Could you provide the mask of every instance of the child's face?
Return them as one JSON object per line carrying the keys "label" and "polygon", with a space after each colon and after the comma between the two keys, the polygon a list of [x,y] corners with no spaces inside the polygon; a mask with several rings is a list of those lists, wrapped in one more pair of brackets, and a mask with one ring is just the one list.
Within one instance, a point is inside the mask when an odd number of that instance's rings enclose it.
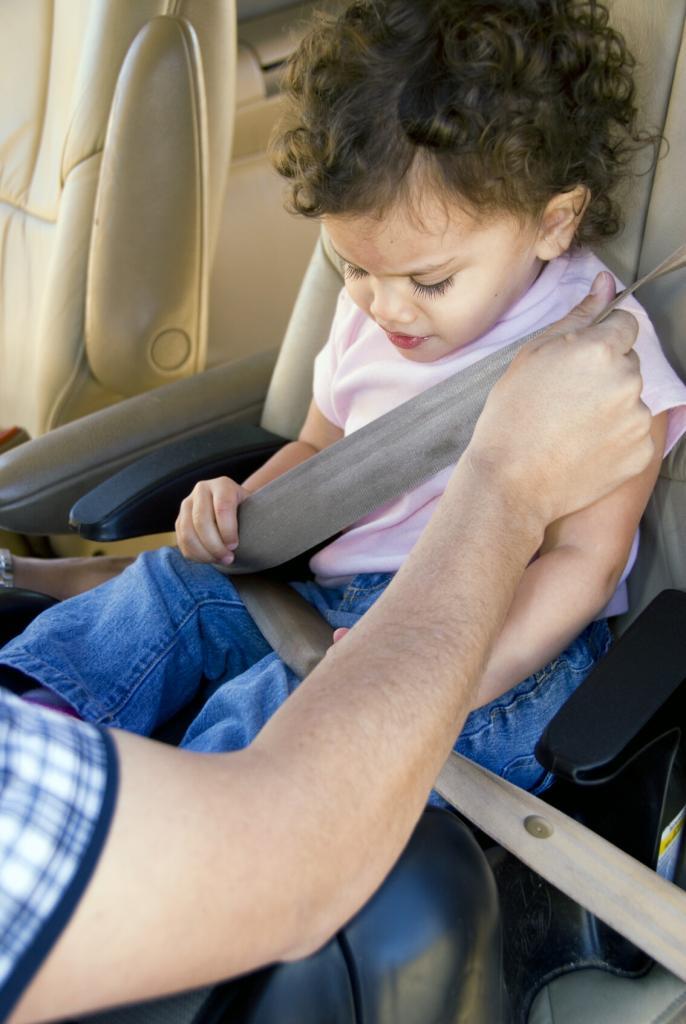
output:
{"label": "child's face", "polygon": [[417,362],[432,362],[470,343],[492,327],[534,282],[542,267],[542,259],[550,258],[540,226],[534,222],[524,224],[505,214],[478,223],[456,205],[447,214],[443,205],[427,206],[420,224],[412,221],[400,208],[381,220],[366,216],[328,216],[323,219],[335,249],[345,262],[346,288],[354,302],[386,332],[389,341],[404,358]]}

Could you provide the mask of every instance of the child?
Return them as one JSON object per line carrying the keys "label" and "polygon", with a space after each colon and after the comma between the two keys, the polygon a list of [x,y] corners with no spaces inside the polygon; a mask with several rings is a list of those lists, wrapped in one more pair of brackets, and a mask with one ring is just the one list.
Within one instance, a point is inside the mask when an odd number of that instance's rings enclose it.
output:
{"label": "child", "polygon": [[[627,171],[628,156],[645,140],[636,130],[630,57],[600,3],[569,0],[353,0],[338,20],[321,16],[293,59],[285,83],[292,107],[273,149],[278,170],[290,181],[291,206],[300,213],[321,218],[344,268],[346,281],[328,342],[316,360],[313,400],[298,440],[287,445],[241,486],[225,478],[199,484],[182,505],[176,527],[180,550],[145,554],[118,579],[52,609],[1,652],[0,661],[57,692],[85,718],[148,734],[196,697],[202,680],[211,694],[184,736],[183,746],[204,751],[236,749],[247,744],[299,682],[266,644],[228,580],[204,562],[230,564],[239,541],[235,510],[245,495],[389,409],[500,347],[560,318],[594,286],[612,297],[612,281],[585,245],[616,232],[619,214],[610,193]],[[604,615],[627,607],[623,581],[635,559],[638,523],[664,454],[686,429],[686,390],[666,364],[644,311],[628,302],[641,327],[637,345],[645,380],[644,400],[654,414],[655,457],[648,470],[602,501],[550,526],[537,559],[528,567],[483,677],[479,698],[456,748],[521,786],[539,792],[550,783],[532,753],[543,727],[607,648],[611,638]],[[358,522],[310,560],[315,580],[292,584],[336,627],[350,627],[379,596],[420,535],[451,473],[447,470]]]}

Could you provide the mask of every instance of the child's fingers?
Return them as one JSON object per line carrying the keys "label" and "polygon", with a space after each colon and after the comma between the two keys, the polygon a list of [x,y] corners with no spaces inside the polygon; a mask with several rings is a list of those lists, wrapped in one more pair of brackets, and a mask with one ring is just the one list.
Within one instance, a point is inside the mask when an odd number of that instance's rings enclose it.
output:
{"label": "child's fingers", "polygon": [[185,556],[197,561],[231,563],[234,558],[233,551],[238,544],[236,506],[248,492],[227,477],[197,483],[190,495],[182,502],[175,526],[179,548]]}
{"label": "child's fingers", "polygon": [[342,627],[334,630],[333,635],[333,642],[334,644],[342,639],[350,630],[349,628]]}
{"label": "child's fingers", "polygon": [[[234,495],[235,487],[231,481],[227,481],[230,486],[220,485],[217,480],[198,482],[193,491],[192,520],[195,531],[199,540],[215,561],[226,561],[230,554],[229,545],[236,542],[235,501]],[[228,538],[226,540],[221,532],[217,520],[217,504],[219,504],[223,517],[223,528]]]}
{"label": "child's fingers", "polygon": [[195,561],[207,563],[215,560],[203,545],[198,536],[193,521],[193,496],[189,495],[182,503],[175,525],[177,543],[181,552],[185,557]]}
{"label": "child's fingers", "polygon": [[234,481],[226,477],[222,477],[209,481],[212,496],[214,521],[220,538],[225,550],[225,555],[235,548],[238,542],[237,506],[247,493],[243,488]]}

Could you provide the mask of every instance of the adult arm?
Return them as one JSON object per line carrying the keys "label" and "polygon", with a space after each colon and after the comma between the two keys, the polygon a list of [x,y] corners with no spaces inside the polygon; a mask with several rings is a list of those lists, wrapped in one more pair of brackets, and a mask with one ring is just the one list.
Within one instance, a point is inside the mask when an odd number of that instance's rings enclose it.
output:
{"label": "adult arm", "polygon": [[667,413],[654,417],[651,430],[654,447],[653,457],[645,470],[593,505],[570,514],[549,525],[537,558],[526,569],[498,638],[494,645],[478,690],[476,706],[488,703],[547,664],[569,645],[605,608],[614,594],[629,557],[636,530],[658,475],[665,443]]}
{"label": "adult arm", "polygon": [[[248,750],[225,755],[197,755],[123,733],[115,733],[120,763],[119,797],[108,840],[82,902],[12,1018],[13,1022],[59,1019],[111,1004],[194,987],[280,959],[302,956],[318,947],[367,900],[400,854],[468,708],[469,695],[492,636],[494,622],[499,625],[521,571],[541,541],[543,523],[537,514],[517,512],[516,490],[466,462],[454,477],[453,505],[444,505],[436,541],[404,575],[390,601],[331,652],[271,721]],[[471,608],[457,631],[451,618],[435,616],[436,604]],[[471,547],[470,557],[446,561],[442,533],[448,529],[454,541],[450,548]],[[404,624],[408,604],[422,604],[409,633]]]}
{"label": "adult arm", "polygon": [[[173,749],[130,735],[116,734],[121,770],[120,793],[108,839],[85,896],[12,1016],[13,1023],[48,1020],[204,984],[280,958],[298,957],[317,947],[362,905],[387,874],[405,844],[473,700],[481,673],[525,567],[541,544],[545,525],[599,498],[645,468],[652,454],[647,410],[640,405],[637,362],[625,354],[635,336],[635,321],[620,312],[581,337],[567,331],[527,347],[491,394],[473,437],[419,543],[389,588],[354,630],[333,648],[245,752],[206,756]],[[523,406],[529,412],[515,438],[507,426]],[[580,327],[598,311],[594,298],[576,318]],[[597,434],[605,436],[602,449],[595,451]]]}

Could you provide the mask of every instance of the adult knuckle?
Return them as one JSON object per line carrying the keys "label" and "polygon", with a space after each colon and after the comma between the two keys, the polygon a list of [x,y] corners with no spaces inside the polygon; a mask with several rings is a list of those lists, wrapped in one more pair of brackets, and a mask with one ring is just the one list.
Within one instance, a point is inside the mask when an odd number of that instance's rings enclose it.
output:
{"label": "adult knuckle", "polygon": [[646,404],[641,401],[638,408],[639,415],[641,416],[644,428],[649,431],[651,429],[653,416],[651,411]]}
{"label": "adult knuckle", "polygon": [[613,354],[613,349],[606,333],[604,333],[587,339],[583,349],[583,357],[585,366],[593,371],[597,372],[601,371],[608,366],[611,361]]}
{"label": "adult knuckle", "polygon": [[578,333],[573,329],[568,327],[558,336],[561,342],[569,346],[575,347],[578,346],[580,339]]}
{"label": "adult knuckle", "polygon": [[635,410],[633,425],[634,424],[633,434],[632,434],[637,450],[643,449],[646,444],[653,446],[651,432],[652,418],[648,410],[640,408]]}
{"label": "adult knuckle", "polygon": [[528,361],[532,356],[535,350],[531,347],[531,343],[527,343],[517,351],[511,362],[511,367],[516,367]]}
{"label": "adult knuckle", "polygon": [[655,452],[655,446],[651,435],[646,435],[638,442],[634,446],[632,450],[632,458],[630,468],[634,475],[642,472],[650,464]]}
{"label": "adult knuckle", "polygon": [[604,366],[608,365],[614,360],[616,353],[616,349],[614,343],[616,336],[615,332],[611,328],[598,340],[598,344],[595,347],[599,363]]}
{"label": "adult knuckle", "polygon": [[637,428],[644,432],[650,430],[652,422],[652,414],[645,404],[640,400],[640,396],[633,396],[629,406],[631,413],[633,422]]}
{"label": "adult knuckle", "polygon": [[632,373],[628,379],[627,385],[630,396],[635,401],[639,400],[643,389],[643,381],[641,375],[638,373]]}
{"label": "adult knuckle", "polygon": [[605,321],[614,331],[616,337],[624,339],[627,335],[635,337],[638,331],[638,322],[635,316],[623,309],[615,309]]}
{"label": "adult knuckle", "polygon": [[654,439],[651,434],[648,434],[645,439],[644,443],[645,449],[645,461],[647,465],[654,457],[657,451],[657,447]]}

